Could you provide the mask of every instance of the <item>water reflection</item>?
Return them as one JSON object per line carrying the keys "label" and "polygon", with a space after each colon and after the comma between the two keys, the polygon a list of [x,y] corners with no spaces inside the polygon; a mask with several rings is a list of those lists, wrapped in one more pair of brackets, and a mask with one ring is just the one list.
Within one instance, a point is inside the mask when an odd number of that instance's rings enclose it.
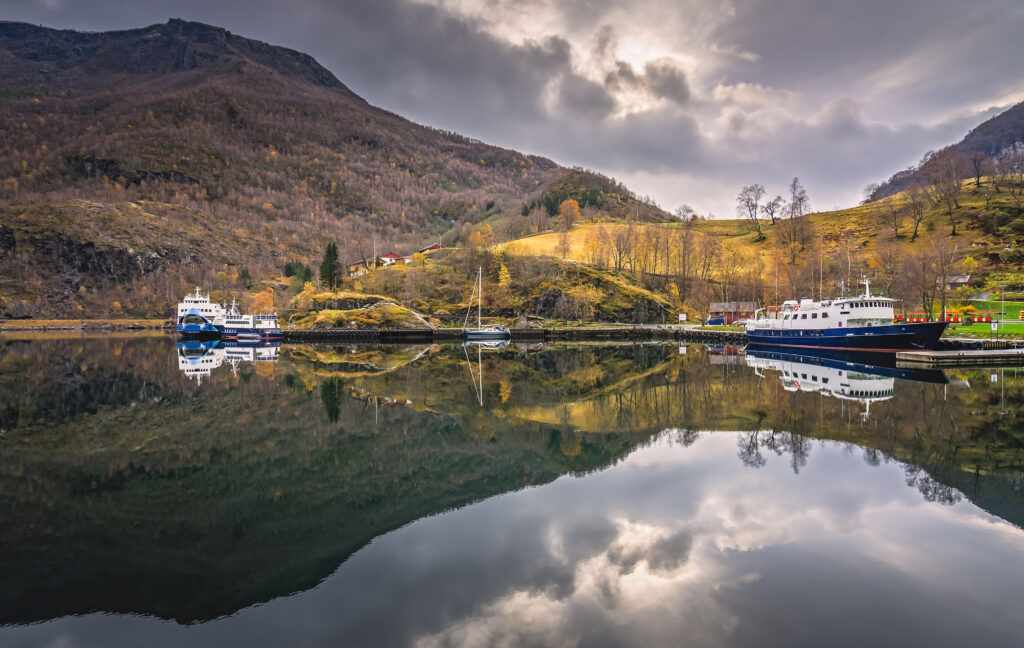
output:
{"label": "water reflection", "polygon": [[178,369],[187,377],[195,380],[197,384],[202,384],[203,378],[209,377],[213,371],[227,363],[236,375],[241,363],[264,362],[277,362],[281,346],[279,341],[242,341],[214,339],[216,340],[196,340],[178,341],[177,346]]}
{"label": "water reflection", "polygon": [[941,370],[915,369],[903,369],[877,364],[880,358],[888,358],[877,354],[835,353],[831,354],[794,353],[763,347],[752,347],[745,351],[746,364],[760,377],[764,377],[767,370],[777,373],[785,390],[791,392],[817,393],[841,400],[856,402],[865,405],[861,417],[866,420],[870,417],[870,404],[893,399],[895,391],[896,379],[947,385],[948,381]]}
{"label": "water reflection", "polygon": [[[927,604],[948,614],[949,636],[999,637],[1004,626],[978,627],[935,582],[961,581],[1006,622],[1020,620],[995,604],[1020,561],[1020,529],[1024,522],[1021,470],[1023,378],[1008,370],[1001,385],[989,382],[989,372],[957,372],[920,382],[858,366],[866,381],[885,380],[892,395],[873,402],[868,420],[839,397],[785,388],[780,371],[733,354],[664,345],[509,346],[491,350],[454,347],[285,347],[272,351],[279,361],[239,363],[238,371],[209,371],[201,384],[180,371],[181,355],[209,355],[156,340],[5,342],[0,360],[0,402],[5,403],[0,441],[0,517],[19,521],[0,537],[0,623],[17,625],[98,611],[140,614],[191,623],[244,612],[199,626],[160,625],[148,619],[90,615],[0,631],[0,643],[33,645],[67,634],[72,643],[145,642],[274,645],[296,639],[279,634],[290,619],[307,619],[310,644],[358,643],[659,643],[685,636],[691,643],[758,643],[750,633],[759,625],[784,645],[827,636],[824,620],[845,628],[836,610],[854,617],[877,613],[878,591],[899,603],[891,637],[908,636]],[[822,574],[849,584],[847,601],[832,609],[809,595],[826,588]],[[826,362],[761,357],[786,371],[825,376]],[[805,627],[780,623],[779,601],[823,615]],[[738,365],[711,361],[739,357]]]}

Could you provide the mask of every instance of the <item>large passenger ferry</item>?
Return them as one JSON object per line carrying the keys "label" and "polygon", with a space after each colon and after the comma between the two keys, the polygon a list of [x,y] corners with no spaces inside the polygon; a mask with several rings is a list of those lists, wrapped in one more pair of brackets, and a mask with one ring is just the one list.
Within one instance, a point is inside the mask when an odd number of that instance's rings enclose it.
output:
{"label": "large passenger ferry", "polygon": [[780,307],[757,310],[754,319],[747,324],[748,343],[755,344],[813,349],[840,349],[891,352],[910,349],[932,349],[937,347],[940,337],[947,326],[946,322],[896,323],[892,298],[871,295],[869,281],[864,279],[865,291],[863,295],[818,302],[808,299],[786,301]]}
{"label": "large passenger ferry", "polygon": [[253,315],[246,315],[239,312],[233,299],[231,306],[227,310],[222,320],[217,323],[223,339],[244,341],[249,340],[266,340],[273,341],[282,339],[282,333],[279,327],[277,313]]}
{"label": "large passenger ferry", "polygon": [[240,314],[233,299],[231,306],[227,308],[219,304],[210,301],[209,294],[202,294],[197,286],[195,294],[189,294],[177,305],[177,327],[180,334],[185,337],[205,338],[220,337],[226,340],[253,341],[271,341],[283,339],[276,313],[251,315]]}

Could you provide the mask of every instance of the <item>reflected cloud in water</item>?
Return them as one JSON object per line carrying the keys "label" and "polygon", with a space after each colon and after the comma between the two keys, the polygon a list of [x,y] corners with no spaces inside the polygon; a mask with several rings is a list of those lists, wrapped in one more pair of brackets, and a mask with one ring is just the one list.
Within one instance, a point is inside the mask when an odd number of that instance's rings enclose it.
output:
{"label": "reflected cloud in water", "polygon": [[106,645],[128,645],[145,627],[167,640],[202,645],[244,641],[256,645],[415,645],[419,646],[642,645],[1010,645],[1024,623],[1024,610],[1005,603],[1016,598],[1024,568],[1024,533],[967,503],[943,505],[927,501],[906,485],[904,467],[896,461],[874,466],[836,443],[821,442],[798,476],[780,457],[771,457],[756,471],[736,461],[736,434],[705,433],[688,447],[669,432],[612,469],[582,477],[563,477],[546,486],[499,496],[470,507],[419,521],[373,541],[312,592],[241,611],[232,617],[190,628],[137,619],[89,617],[19,630],[16,640],[64,633],[69,645],[86,645],[102,636]]}

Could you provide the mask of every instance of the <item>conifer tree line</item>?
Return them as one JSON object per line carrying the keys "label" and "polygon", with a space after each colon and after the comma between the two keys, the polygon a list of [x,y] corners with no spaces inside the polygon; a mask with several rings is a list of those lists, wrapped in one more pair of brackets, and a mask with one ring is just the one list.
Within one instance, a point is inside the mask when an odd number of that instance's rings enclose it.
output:
{"label": "conifer tree line", "polygon": [[339,263],[337,245],[333,242],[328,242],[325,247],[322,260],[319,269],[319,279],[323,285],[333,290],[339,285],[342,278],[341,273],[341,267]]}

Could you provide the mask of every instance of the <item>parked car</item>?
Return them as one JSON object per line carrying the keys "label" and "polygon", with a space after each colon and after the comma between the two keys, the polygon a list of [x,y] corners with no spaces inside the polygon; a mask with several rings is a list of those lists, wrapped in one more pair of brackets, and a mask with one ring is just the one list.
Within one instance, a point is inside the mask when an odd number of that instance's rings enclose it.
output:
{"label": "parked car", "polygon": [[715,326],[718,325],[724,325],[725,321],[723,317],[710,317],[706,320],[705,325]]}

